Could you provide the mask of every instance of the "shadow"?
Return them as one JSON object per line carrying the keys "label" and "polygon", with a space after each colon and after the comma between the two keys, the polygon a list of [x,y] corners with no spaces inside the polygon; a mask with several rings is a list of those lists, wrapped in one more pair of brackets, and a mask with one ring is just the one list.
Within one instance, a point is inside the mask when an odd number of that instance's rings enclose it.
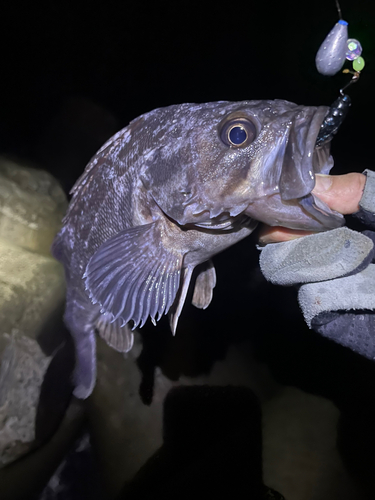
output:
{"label": "shadow", "polygon": [[254,499],[274,498],[282,500],[282,496],[264,486],[262,480],[262,439],[260,406],[256,397],[249,389],[240,387],[225,387],[191,386],[172,389],[168,394],[164,402],[163,425],[163,445],[138,472],[132,481],[125,485],[117,500],[126,499],[130,500],[159,498],[170,499],[213,498],[227,495],[231,498],[241,498],[244,493]]}

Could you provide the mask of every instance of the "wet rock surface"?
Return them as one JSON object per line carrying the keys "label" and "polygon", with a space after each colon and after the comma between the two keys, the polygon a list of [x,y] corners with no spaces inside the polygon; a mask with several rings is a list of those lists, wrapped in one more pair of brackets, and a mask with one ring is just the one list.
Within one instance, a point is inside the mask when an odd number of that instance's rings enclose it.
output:
{"label": "wet rock surface", "polygon": [[[41,499],[58,500],[64,498],[62,492],[70,491],[73,499],[86,482],[92,500],[104,498],[191,498],[198,485],[207,484],[206,491],[232,491],[245,485],[248,491],[258,491],[260,498],[283,498],[263,488],[263,483],[281,493],[288,500],[303,500],[327,498],[350,500],[362,499],[361,490],[348,473],[337,449],[337,428],[341,413],[331,401],[292,387],[283,387],[273,379],[265,366],[254,359],[250,342],[246,342],[230,348],[225,359],[215,363],[210,373],[199,377],[182,376],[178,382],[169,380],[160,369],[156,370],[151,404],[144,404],[140,394],[142,374],[137,362],[142,346],[138,335],[134,357],[127,355],[127,359],[99,341],[99,382],[93,394],[85,403],[90,433],[90,445],[78,458],[74,452],[64,461],[65,473],[59,469]],[[87,475],[93,474],[93,470],[97,471],[101,492],[97,494],[87,482]],[[76,483],[79,476],[81,480],[81,487]]]}
{"label": "wet rock surface", "polygon": [[[63,459],[69,452],[76,440],[82,432],[84,426],[85,418],[84,406],[82,402],[73,398],[65,412],[64,415],[52,437],[41,446],[0,470],[0,498],[3,500],[36,500],[40,495]],[[69,497],[64,497],[64,500],[68,500]]]}
{"label": "wet rock surface", "polygon": [[60,226],[62,218],[67,208],[67,199],[61,187],[51,174],[45,171],[26,166],[2,157],[0,161],[0,238],[26,249],[45,255],[50,255],[50,247],[53,239]]}
{"label": "wet rock surface", "polygon": [[54,315],[59,319],[65,297],[65,287],[63,270],[60,264],[53,258],[28,251],[0,238],[0,332],[9,334],[13,328],[25,333],[28,337],[36,339],[42,333],[44,328]]}
{"label": "wet rock surface", "polygon": [[138,499],[155,497],[188,499],[200,492],[209,492],[213,497],[222,495],[237,498],[248,492],[254,498],[262,500],[264,488],[262,480],[262,459],[261,418],[259,401],[251,390],[246,387],[194,385],[175,388],[168,393],[163,406],[163,445],[143,466],[132,481],[127,484],[118,498]]}
{"label": "wet rock surface", "polygon": [[51,358],[45,355],[36,341],[25,336],[13,329],[11,335],[4,333],[1,339],[3,346],[1,355],[0,378],[0,468],[30,450],[35,440],[35,422],[41,386]]}
{"label": "wet rock surface", "polygon": [[90,434],[86,425],[84,425],[78,437],[73,443],[72,447],[65,456],[41,493],[37,498],[40,500],[80,500],[88,498],[92,500],[107,498],[101,480],[101,476],[91,443],[90,438]]}
{"label": "wet rock surface", "polygon": [[[61,318],[65,296],[64,274],[61,266],[51,255],[49,250],[67,204],[66,197],[56,181],[50,174],[0,158],[0,467],[7,465],[39,445],[58,425],[65,412],[70,396],[70,373],[75,359],[68,334],[63,327]],[[49,387],[49,381],[61,364],[65,365],[63,376],[58,378],[53,376],[55,388],[60,390],[61,405],[51,405],[51,395],[54,391]],[[44,410],[49,405],[52,411]],[[41,430],[37,432],[37,423]]]}

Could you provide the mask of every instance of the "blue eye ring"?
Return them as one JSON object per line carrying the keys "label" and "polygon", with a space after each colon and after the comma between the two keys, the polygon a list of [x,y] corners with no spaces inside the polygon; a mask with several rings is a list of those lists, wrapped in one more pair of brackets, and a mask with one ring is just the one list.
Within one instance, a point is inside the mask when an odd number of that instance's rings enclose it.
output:
{"label": "blue eye ring", "polygon": [[228,117],[219,125],[219,135],[222,142],[226,145],[232,148],[242,148],[246,147],[254,141],[257,135],[257,127],[249,118],[241,116],[243,117]]}

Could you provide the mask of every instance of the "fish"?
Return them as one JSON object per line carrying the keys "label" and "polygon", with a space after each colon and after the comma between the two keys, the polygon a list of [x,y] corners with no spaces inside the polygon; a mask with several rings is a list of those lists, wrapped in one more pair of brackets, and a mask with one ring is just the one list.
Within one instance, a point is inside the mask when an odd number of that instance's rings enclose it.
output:
{"label": "fish", "polygon": [[133,344],[133,330],[144,325],[149,318],[154,324],[165,314],[169,314],[171,329],[174,334],[190,284],[194,268],[199,267],[194,286],[192,303],[203,310],[211,303],[216,282],[215,268],[210,258],[250,235],[259,222],[310,231],[323,231],[343,225],[344,217],[330,209],[312,193],[317,173],[328,174],[333,166],[329,139],[317,146],[316,141],[330,108],[326,106],[304,106],[278,99],[274,100],[222,101],[196,104],[186,103],[159,108],[138,117],[108,140],[94,156],[72,189],[72,196],[66,216],[52,246],[52,253],[64,266],[67,286],[65,322],[73,337],[76,351],[75,386],[74,395],[86,399],[92,392],[96,378],[96,334],[100,335],[110,346],[121,352],[128,352]]}

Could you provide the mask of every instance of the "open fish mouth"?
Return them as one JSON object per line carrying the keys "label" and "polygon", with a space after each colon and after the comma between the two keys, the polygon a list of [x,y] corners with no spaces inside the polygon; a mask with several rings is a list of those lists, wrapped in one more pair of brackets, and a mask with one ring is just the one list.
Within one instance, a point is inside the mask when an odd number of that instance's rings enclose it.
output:
{"label": "open fish mouth", "polygon": [[324,127],[325,119],[332,110],[327,106],[315,107],[306,107],[302,106],[292,111],[288,111],[282,116],[283,120],[281,124],[275,121],[275,127],[268,148],[250,168],[248,180],[252,195],[245,212],[249,217],[272,226],[281,226],[292,229],[314,231],[323,231],[340,227],[344,224],[345,220],[341,214],[332,210],[312,192],[315,186],[315,174],[329,174],[334,162],[330,154],[330,141],[334,135],[326,136],[324,142],[317,142],[318,137]]}
{"label": "open fish mouth", "polygon": [[323,106],[318,108],[311,117],[297,116],[288,129],[280,155],[283,158],[279,161],[277,174],[279,177],[277,190],[280,194],[282,200],[286,201],[299,199],[309,195],[315,186],[315,174],[328,174],[333,165],[333,160],[330,154],[330,140],[327,140],[323,145],[319,146],[318,136],[319,136],[326,117],[330,110]]}
{"label": "open fish mouth", "polygon": [[[321,124],[315,140],[315,146],[313,156],[313,166],[314,174],[329,174],[333,164],[333,160],[329,153],[330,143],[345,118],[351,103],[349,96],[343,94],[335,101],[326,114]],[[300,202],[301,206],[318,220],[328,229],[339,227],[343,224],[344,218],[341,214],[330,209],[317,195],[311,193],[301,198]]]}
{"label": "open fish mouth", "polygon": [[[315,186],[315,174],[321,174],[328,175],[333,165],[333,159],[330,153],[330,143],[334,134],[329,135],[326,129],[327,122],[326,117],[332,113],[329,109],[320,126],[317,135],[315,129],[312,132],[312,141],[315,137],[315,145],[313,153],[313,163],[312,161],[314,180],[314,188]],[[312,192],[300,198],[299,203],[303,208],[307,212],[320,222],[327,230],[343,226],[344,220],[343,215],[333,210],[315,194]]]}
{"label": "open fish mouth", "polygon": [[[333,135],[329,136],[325,133],[326,118],[331,112],[331,108],[319,107],[312,118],[306,135],[303,155],[300,155],[299,161],[295,161],[295,152],[300,150],[297,146],[303,136],[303,129],[299,130],[296,126],[291,130],[286,147],[279,183],[279,192],[282,201],[297,200],[302,209],[316,219],[322,226],[321,230],[333,229],[342,226],[345,218],[339,213],[333,210],[315,194],[311,193],[315,186],[315,174],[321,174],[328,175],[335,162],[330,154],[330,145]],[[319,139],[325,135],[324,143]]]}

